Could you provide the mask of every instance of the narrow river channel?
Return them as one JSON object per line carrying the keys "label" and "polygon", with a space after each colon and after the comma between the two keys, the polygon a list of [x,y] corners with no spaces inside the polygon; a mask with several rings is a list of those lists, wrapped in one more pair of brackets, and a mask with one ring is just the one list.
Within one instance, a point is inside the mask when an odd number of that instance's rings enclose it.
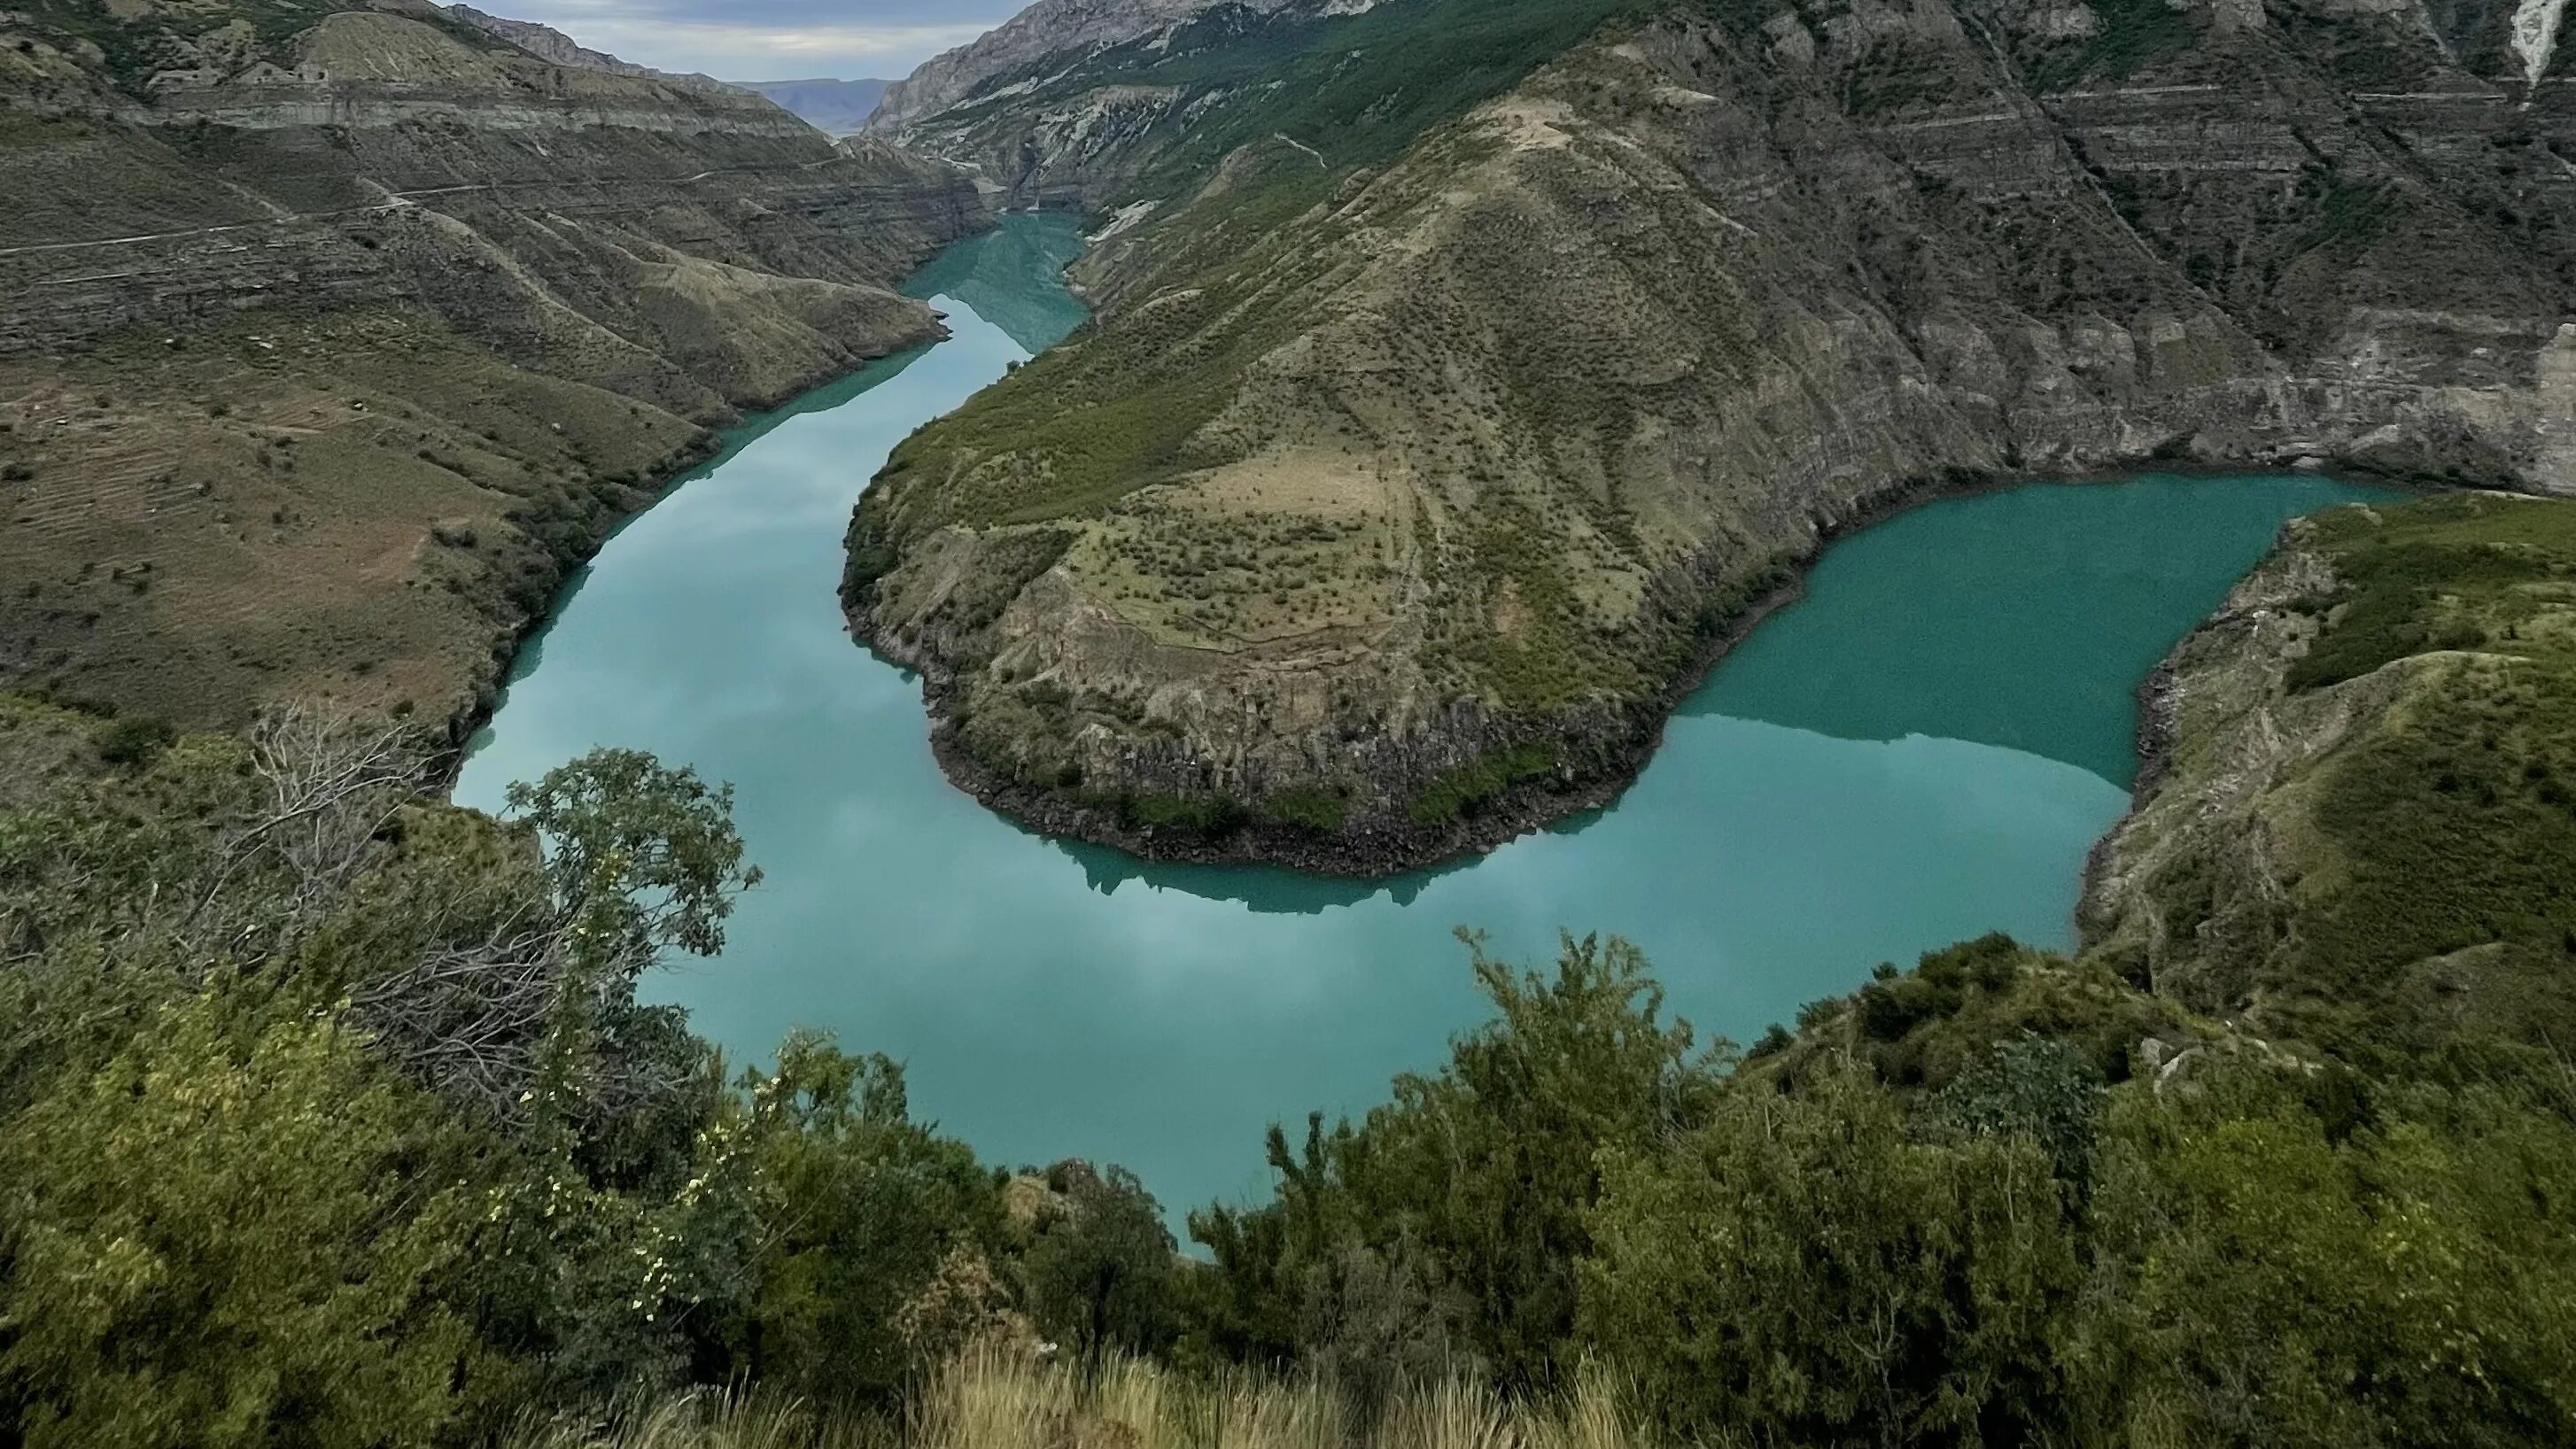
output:
{"label": "narrow river channel", "polygon": [[567,590],[466,764],[457,799],[497,808],[504,788],[603,743],[641,748],[738,786],[737,821],[768,880],[740,904],[725,957],[661,973],[646,984],[739,1061],[762,1059],[791,1025],[816,1025],[908,1063],[913,1108],[1004,1164],[1079,1156],[1133,1167],[1171,1210],[1262,1190],[1264,1124],[1378,1102],[1394,1072],[1435,1067],[1450,1035],[1482,1017],[1453,927],[1487,930],[1499,951],[1536,962],[1562,929],[1625,934],[1648,951],[1676,1009],[1706,1032],[1748,1040],[1810,999],[1853,989],[1875,965],[1993,930],[2066,946],[2083,856],[2126,806],[2135,686],[2297,514],[2372,494],[2325,478],[2145,478],[2079,487],[2035,486],[1935,503],[1835,545],[1812,574],[1808,597],[1763,625],[1685,706],[1653,765],[1618,805],[1453,868],[1371,886],[1264,870],[1170,868],[1023,832],[948,785],[932,763],[917,680],[852,644],[837,609],[842,537],[854,499],[897,441],[1080,323],[1060,273],[1081,243],[1068,219],[1023,215],[948,252],[908,288],[949,313],[952,341],[877,365],[739,428],[726,451],[620,532]]}

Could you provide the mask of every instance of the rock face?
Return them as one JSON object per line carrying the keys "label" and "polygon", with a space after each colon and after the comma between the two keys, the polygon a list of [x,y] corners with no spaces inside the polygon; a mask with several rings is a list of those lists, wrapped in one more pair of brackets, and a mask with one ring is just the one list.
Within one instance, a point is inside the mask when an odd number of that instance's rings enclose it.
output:
{"label": "rock face", "polygon": [[[1297,133],[1252,140],[1173,195],[1124,194],[1139,150],[1172,146],[1175,122],[1147,118],[1060,184],[1131,218],[1083,267],[1102,323],[907,445],[859,509],[848,598],[860,629],[931,679],[951,769],[991,799],[1045,822],[1167,854],[1276,857],[1375,872],[1486,844],[1615,790],[1651,746],[1675,693],[1827,536],[1928,490],[1982,478],[2180,463],[2244,466],[2311,458],[2441,481],[2576,492],[2576,90],[2559,55],[2529,82],[2502,3],[2424,11],[2282,3],[2194,8],[1918,2],[1683,10],[1593,41],[1378,165],[1350,169]],[[1101,89],[1099,115],[1144,115],[1157,101]]]}
{"label": "rock face", "polygon": [[[989,224],[990,207],[964,172],[881,144],[844,148],[764,99],[699,78],[664,77],[584,52],[545,58],[504,37],[545,38],[427,4],[293,10],[243,3],[231,25],[163,27],[157,8],[56,29],[48,11],[0,16],[0,356],[0,441],[33,476],[0,500],[16,523],[0,555],[16,603],[0,621],[0,676],[219,723],[283,693],[325,691],[464,714],[493,682],[496,651],[544,607],[554,579],[663,471],[702,448],[701,430],[939,332],[934,315],[890,287],[945,242]],[[278,438],[356,448],[327,478],[279,472]],[[275,375],[265,414],[240,389],[244,365]],[[149,560],[149,593],[100,586]],[[281,641],[245,647],[245,639],[274,614]]]}
{"label": "rock face", "polygon": [[1370,9],[1375,0],[1040,0],[975,41],[931,59],[907,78],[889,86],[868,128],[896,136],[966,106],[1000,107],[1007,113],[1013,100],[1036,92],[1050,78],[1075,69],[1104,51],[1141,44],[1152,48],[1179,28],[1217,11],[1258,18],[1286,10],[1351,15]]}
{"label": "rock face", "polygon": [[560,31],[546,25],[493,15],[463,4],[448,5],[446,13],[455,20],[507,42],[533,56],[551,64],[642,77],[662,77],[664,73],[642,66],[627,63],[612,55],[584,47]]}
{"label": "rock face", "polygon": [[869,125],[880,133],[892,133],[915,121],[953,107],[1003,78],[1077,61],[1095,51],[1145,37],[1211,8],[1218,0],[1040,0],[974,41],[936,56],[906,78],[890,85]]}

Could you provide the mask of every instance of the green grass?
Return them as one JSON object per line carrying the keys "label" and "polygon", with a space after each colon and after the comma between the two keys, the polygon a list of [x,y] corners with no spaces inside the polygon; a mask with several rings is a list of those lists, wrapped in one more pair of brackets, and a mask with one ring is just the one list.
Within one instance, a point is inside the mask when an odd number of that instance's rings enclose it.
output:
{"label": "green grass", "polygon": [[1274,822],[1325,834],[1339,830],[1349,814],[1349,802],[1340,795],[1322,789],[1305,789],[1285,792],[1272,796],[1262,807],[1262,816]]}
{"label": "green grass", "polygon": [[2457,495],[2386,510],[2344,510],[2315,524],[2316,541],[2343,581],[2318,641],[2291,673],[2292,689],[2315,689],[2428,655],[2456,652],[2459,658],[2408,665],[2419,672],[2401,702],[2343,748],[2320,771],[2315,820],[2334,843],[2346,876],[2332,907],[2301,928],[2303,951],[2317,971],[2375,971],[2492,942],[2557,959],[2559,972],[2576,971],[2576,504]]}
{"label": "green grass", "polygon": [[1224,834],[1242,826],[1248,815],[1240,803],[1227,796],[1190,796],[1144,793],[1129,793],[1116,796],[1110,807],[1127,828],[1174,829],[1207,834]]}
{"label": "green grass", "polygon": [[2398,505],[2343,508],[2297,525],[2296,546],[2329,562],[2336,586],[2289,607],[2316,620],[2314,635],[2273,694],[2230,628],[2186,645],[2177,773],[2150,803],[2131,919],[2154,921],[2155,944],[2130,927],[2104,944],[2124,974],[2213,1012],[2258,1007],[2267,1033],[2369,1061],[2522,1038],[2576,1006],[2576,503],[2462,493]]}
{"label": "green grass", "polygon": [[2313,646],[2291,669],[2287,683],[2294,690],[2313,689],[2362,675],[2396,659],[2435,650],[2486,649],[2533,661],[2569,662],[2576,649],[2556,625],[2576,591],[2576,512],[2563,506],[2473,494],[2456,494],[2385,510],[2352,508],[2324,515],[2310,525],[2312,544],[2331,560],[2341,587],[2332,597],[2311,603],[2331,613]]}
{"label": "green grass", "polygon": [[1473,814],[1515,786],[1552,776],[1559,760],[1556,747],[1545,743],[1529,743],[1493,752],[1438,777],[1408,804],[1408,814],[1419,825],[1442,825]]}

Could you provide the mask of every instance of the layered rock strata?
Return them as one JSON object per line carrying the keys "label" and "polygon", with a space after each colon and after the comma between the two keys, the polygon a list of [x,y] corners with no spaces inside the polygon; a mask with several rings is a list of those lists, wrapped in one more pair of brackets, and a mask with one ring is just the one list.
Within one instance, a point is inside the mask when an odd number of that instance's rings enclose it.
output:
{"label": "layered rock strata", "polygon": [[[2360,13],[2311,4],[2174,9],[1962,3],[1686,10],[1602,36],[1379,166],[1344,169],[1292,134],[1242,148],[1177,196],[1122,195],[1136,167],[1105,153],[1098,199],[1132,218],[1083,267],[1101,325],[907,445],[859,509],[848,598],[858,628],[930,679],[945,759],[986,798],[1049,825],[1172,856],[1277,858],[1371,874],[1482,846],[1615,791],[1651,747],[1676,692],[1828,536],[1929,491],[1991,478],[2161,466],[2327,465],[2538,492],[2576,492],[2576,101],[2560,56],[2529,80],[2500,6]],[[1148,122],[1133,147],[1169,146],[1169,128]]]}
{"label": "layered rock strata", "polygon": [[943,243],[989,224],[992,208],[963,171],[873,142],[843,148],[760,97],[702,80],[543,58],[427,4],[335,9],[271,36],[268,8],[243,4],[231,24],[200,31],[151,7],[74,32],[39,14],[0,21],[0,383],[0,507],[12,522],[0,558],[13,598],[0,621],[0,680],[219,724],[284,694],[326,693],[468,717],[495,682],[498,658],[609,524],[708,443],[703,430],[940,332],[932,312],[891,288]]}

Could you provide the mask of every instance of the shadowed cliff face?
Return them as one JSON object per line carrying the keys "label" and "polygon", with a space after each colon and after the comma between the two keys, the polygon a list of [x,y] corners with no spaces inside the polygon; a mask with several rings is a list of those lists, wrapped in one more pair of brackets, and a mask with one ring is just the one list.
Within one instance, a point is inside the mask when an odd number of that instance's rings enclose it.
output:
{"label": "shadowed cliff face", "polygon": [[991,210],[963,172],[871,141],[840,146],[760,97],[702,80],[543,59],[430,5],[373,9],[274,0],[124,13],[62,0],[0,22],[0,421],[0,447],[21,472],[0,497],[13,522],[0,555],[12,596],[0,621],[0,677],[213,723],[235,718],[269,697],[327,692],[445,712],[467,710],[495,678],[494,661],[606,527],[648,497],[651,481],[704,446],[703,429],[939,332],[930,310],[891,287],[942,244],[988,223]]}
{"label": "shadowed cliff face", "polygon": [[1831,531],[1927,489],[1988,476],[2117,468],[2153,458],[2238,464],[2317,459],[2457,482],[2576,492],[2576,91],[2559,56],[2530,84],[2503,6],[2448,11],[1929,4],[1685,8],[1618,26],[1379,166],[1350,170],[1293,131],[1240,148],[1177,195],[1128,196],[1117,178],[1168,172],[1104,160],[1099,198],[1133,218],[1084,267],[1102,323],[902,449],[855,521],[850,601],[868,637],[933,678],[951,767],[990,797],[1053,824],[1174,853],[1285,854],[1369,871],[1481,844],[1610,789],[1641,758],[1679,682]]}

